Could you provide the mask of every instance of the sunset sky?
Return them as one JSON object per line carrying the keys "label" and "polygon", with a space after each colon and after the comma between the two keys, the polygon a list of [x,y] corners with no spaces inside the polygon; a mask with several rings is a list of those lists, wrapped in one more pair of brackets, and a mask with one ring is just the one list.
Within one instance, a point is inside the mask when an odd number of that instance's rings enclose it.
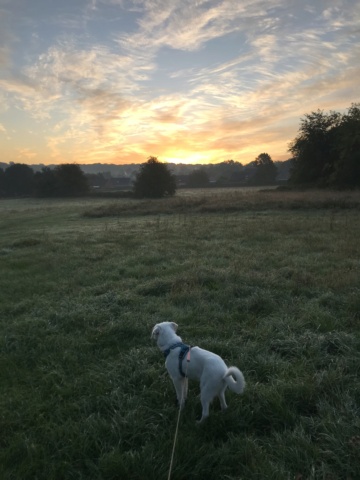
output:
{"label": "sunset sky", "polygon": [[360,2],[356,0],[69,0],[0,0],[0,162],[59,164],[64,163],[143,163],[151,154],[163,162],[212,163],[232,159],[246,164],[265,151],[276,161],[289,158],[288,145],[297,133],[301,116],[317,109],[344,111],[360,98]]}

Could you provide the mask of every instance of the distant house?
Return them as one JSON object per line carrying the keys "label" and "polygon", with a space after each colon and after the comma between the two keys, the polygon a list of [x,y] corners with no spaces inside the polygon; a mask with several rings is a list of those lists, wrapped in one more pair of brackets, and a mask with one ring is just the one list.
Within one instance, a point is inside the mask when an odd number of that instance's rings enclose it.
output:
{"label": "distant house", "polygon": [[293,168],[293,159],[288,159],[288,160],[280,162],[275,162],[276,165],[278,170],[277,181],[281,183],[284,183],[288,181],[290,177],[292,166]]}
{"label": "distant house", "polygon": [[103,188],[107,190],[126,190],[131,188],[132,187],[133,179],[130,177],[112,177],[108,179],[107,180]]}

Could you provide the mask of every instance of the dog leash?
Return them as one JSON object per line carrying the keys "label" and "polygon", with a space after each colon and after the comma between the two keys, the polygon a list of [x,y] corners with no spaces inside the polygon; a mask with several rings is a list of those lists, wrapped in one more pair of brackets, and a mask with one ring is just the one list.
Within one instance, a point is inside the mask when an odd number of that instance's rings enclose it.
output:
{"label": "dog leash", "polygon": [[179,410],[177,420],[175,432],[173,445],[170,463],[169,469],[168,476],[167,480],[170,480],[171,478],[174,457],[176,445],[178,435],[179,423],[181,412],[181,406],[183,402],[188,380],[187,376],[188,364],[190,362],[191,356],[191,347],[190,347],[187,353],[186,358],[185,379],[182,394],[181,402],[179,406]]}

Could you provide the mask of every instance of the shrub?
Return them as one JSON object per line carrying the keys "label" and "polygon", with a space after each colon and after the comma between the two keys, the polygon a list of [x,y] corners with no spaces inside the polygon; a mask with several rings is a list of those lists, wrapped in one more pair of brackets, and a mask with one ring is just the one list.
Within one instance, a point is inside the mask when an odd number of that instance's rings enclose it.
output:
{"label": "shrub", "polygon": [[176,191],[176,185],[175,178],[168,169],[167,165],[162,163],[155,157],[149,157],[148,161],[142,165],[134,183],[134,195],[139,198],[161,198],[167,196],[173,196]]}

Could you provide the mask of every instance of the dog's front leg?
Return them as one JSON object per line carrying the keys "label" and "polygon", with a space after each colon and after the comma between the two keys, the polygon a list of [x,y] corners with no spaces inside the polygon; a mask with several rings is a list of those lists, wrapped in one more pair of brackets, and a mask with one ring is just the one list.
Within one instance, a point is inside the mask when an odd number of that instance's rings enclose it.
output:
{"label": "dog's front leg", "polygon": [[187,394],[188,384],[188,382],[186,378],[175,378],[177,379],[173,379],[173,382],[175,387],[178,403],[181,409],[184,407]]}

